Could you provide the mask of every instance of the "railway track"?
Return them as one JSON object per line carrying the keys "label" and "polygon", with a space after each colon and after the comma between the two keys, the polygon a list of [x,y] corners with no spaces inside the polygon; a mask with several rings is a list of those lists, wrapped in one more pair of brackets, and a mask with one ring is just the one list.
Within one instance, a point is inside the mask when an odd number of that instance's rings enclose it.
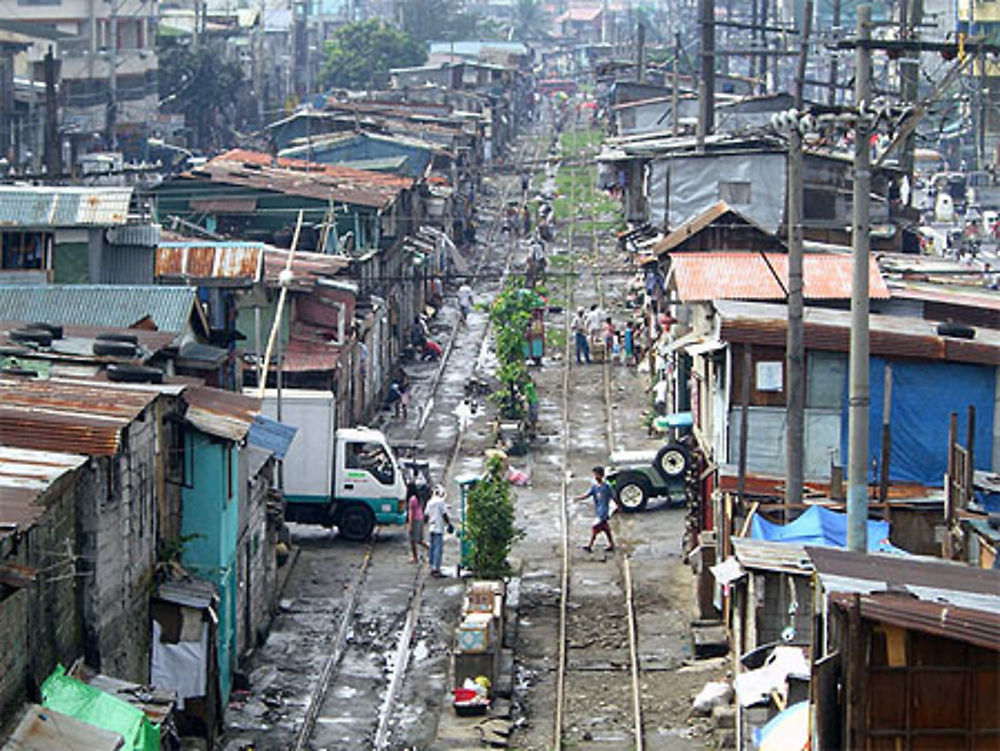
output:
{"label": "railway track", "polygon": [[[636,622],[630,559],[619,539],[616,551],[605,555],[582,552],[571,540],[572,520],[578,511],[571,500],[578,494],[570,488],[574,472],[580,470],[573,431],[581,419],[578,408],[571,411],[572,396],[590,378],[590,369],[574,367],[574,346],[568,313],[562,380],[562,474],[560,512],[561,564],[558,611],[558,650],[552,748],[559,751],[564,748],[644,749],[644,737]],[[614,449],[614,434],[610,367],[607,356],[602,365],[601,401],[604,426],[605,457]],[[604,692],[608,698],[600,704],[615,709],[595,727],[593,695]],[[568,312],[575,307],[574,275],[572,266],[564,281]],[[591,221],[584,246],[591,255],[600,252],[595,226]],[[598,305],[606,311],[606,302],[600,276],[587,273],[593,279]],[[571,259],[580,245],[572,222],[568,233]],[[595,606],[600,600],[599,623],[595,630]],[[591,194],[597,171],[591,172]],[[592,421],[594,415],[586,414],[581,420]]]}
{"label": "railway track", "polygon": [[[366,565],[359,568],[347,606],[340,615],[337,633],[296,735],[294,749],[355,747],[378,749],[403,748],[411,745],[399,730],[408,703],[398,701],[415,650],[427,649],[421,637],[427,631],[420,619],[428,570],[422,561],[414,570],[401,556],[374,555],[371,542],[365,556]],[[443,469],[439,480],[447,489],[462,446],[462,434],[458,431],[447,455],[435,457]],[[449,344],[434,378],[427,411],[438,397],[438,389],[462,325],[456,322]],[[502,271],[488,287],[493,290],[502,285],[509,272],[518,243],[508,237]],[[369,689],[358,684],[372,681],[379,682],[381,698],[376,707],[372,702],[358,702],[357,695]],[[487,246],[495,246],[501,234],[501,211],[497,211],[487,239]],[[510,181],[500,193],[499,209],[505,205],[516,185]],[[491,260],[488,252],[480,255],[473,277],[483,278],[483,263]],[[419,439],[427,424],[426,415],[421,421],[415,438]],[[533,146],[537,154],[542,142],[532,141],[522,147],[522,151]],[[448,688],[438,684],[433,693],[436,699]],[[449,639],[450,633],[439,633],[436,640]],[[484,340],[488,332],[485,326],[478,338]],[[400,576],[401,567],[404,573],[413,570],[412,576]],[[438,673],[438,681],[447,677]]]}

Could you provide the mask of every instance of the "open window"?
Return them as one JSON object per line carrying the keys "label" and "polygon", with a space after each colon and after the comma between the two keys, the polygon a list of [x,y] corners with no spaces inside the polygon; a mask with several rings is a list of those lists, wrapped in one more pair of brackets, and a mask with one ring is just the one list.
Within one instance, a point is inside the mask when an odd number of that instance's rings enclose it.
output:
{"label": "open window", "polygon": [[47,270],[51,268],[52,234],[43,232],[17,231],[5,231],[1,233],[2,251],[0,255],[0,271]]}
{"label": "open window", "polygon": [[384,485],[391,485],[395,483],[394,467],[392,459],[386,447],[381,444],[372,442],[351,442],[347,444],[346,465],[347,469],[355,469],[367,471],[380,483]]}

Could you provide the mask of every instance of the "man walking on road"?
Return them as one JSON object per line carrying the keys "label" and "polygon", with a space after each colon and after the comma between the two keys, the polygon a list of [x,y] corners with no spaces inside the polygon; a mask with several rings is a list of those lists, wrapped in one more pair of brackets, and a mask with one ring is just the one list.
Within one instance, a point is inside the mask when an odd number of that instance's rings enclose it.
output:
{"label": "man walking on road", "polygon": [[591,363],[588,335],[588,323],[584,308],[580,307],[572,321],[571,326],[574,333],[575,341],[575,354],[577,364],[581,364],[585,358],[587,364]]}
{"label": "man walking on road", "polygon": [[614,551],[615,546],[611,529],[609,523],[611,501],[614,497],[614,492],[609,484],[604,479],[604,468],[600,466],[593,467],[594,481],[589,490],[585,493],[575,498],[574,501],[582,501],[589,497],[594,499],[596,518],[595,522],[592,526],[590,541],[583,549],[587,552],[592,552],[594,543],[598,534],[603,532],[608,540],[608,544],[605,550],[609,552]]}
{"label": "man walking on road", "polygon": [[437,485],[434,489],[430,499],[427,504],[424,513],[430,541],[429,558],[432,576],[439,577],[443,575],[441,570],[443,551],[443,544],[444,534],[446,530],[450,533],[454,533],[454,528],[448,516],[445,500],[445,490],[441,485]]}
{"label": "man walking on road", "polygon": [[471,287],[466,280],[460,287],[458,293],[461,316],[463,322],[467,320],[468,315],[472,308],[473,304],[473,292]]}

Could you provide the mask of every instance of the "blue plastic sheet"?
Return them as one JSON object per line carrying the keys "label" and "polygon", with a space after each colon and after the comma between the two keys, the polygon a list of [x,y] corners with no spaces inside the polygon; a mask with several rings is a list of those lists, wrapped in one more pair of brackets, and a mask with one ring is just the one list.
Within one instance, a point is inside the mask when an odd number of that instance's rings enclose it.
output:
{"label": "blue plastic sheet", "polygon": [[[891,446],[890,481],[940,487],[947,468],[947,439],[950,412],[958,412],[958,435],[961,443],[965,442],[968,406],[974,406],[976,411],[975,464],[978,469],[989,469],[993,442],[993,417],[996,368],[964,363],[895,361],[892,365],[892,399],[890,407]],[[885,359],[872,357],[870,379],[869,466],[880,460],[884,388]],[[846,464],[848,433],[847,393],[845,388],[845,407],[842,412],[842,456]]]}
{"label": "blue plastic sheet", "polygon": [[[751,538],[794,544],[846,548],[847,540],[847,515],[817,506],[811,506],[794,521],[784,525],[771,523],[757,515],[753,517],[751,529]],[[888,522],[868,520],[867,540],[869,552],[905,552],[889,543],[890,527]]]}

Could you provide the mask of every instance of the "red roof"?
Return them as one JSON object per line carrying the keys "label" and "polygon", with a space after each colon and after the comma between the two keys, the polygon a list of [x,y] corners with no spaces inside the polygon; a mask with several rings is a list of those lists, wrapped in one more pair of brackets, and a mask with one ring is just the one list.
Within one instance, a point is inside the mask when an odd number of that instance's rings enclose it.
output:
{"label": "red roof", "polygon": [[[785,300],[787,296],[787,255],[779,253],[711,252],[671,256],[670,274],[680,302],[707,301],[722,299],[749,300]],[[804,298],[812,300],[848,300],[851,296],[852,256],[837,254],[806,254],[803,260],[804,282]],[[869,258],[869,277],[870,295],[872,299],[889,299],[889,292],[874,259]]]}
{"label": "red roof", "polygon": [[[410,188],[413,184],[412,178],[336,165],[313,162],[307,160],[285,157],[278,157],[274,165],[279,168],[321,173],[330,176],[356,180],[369,183],[404,188]],[[272,166],[272,158],[270,154],[242,149],[233,149],[214,158],[221,161],[240,162],[262,166]]]}

